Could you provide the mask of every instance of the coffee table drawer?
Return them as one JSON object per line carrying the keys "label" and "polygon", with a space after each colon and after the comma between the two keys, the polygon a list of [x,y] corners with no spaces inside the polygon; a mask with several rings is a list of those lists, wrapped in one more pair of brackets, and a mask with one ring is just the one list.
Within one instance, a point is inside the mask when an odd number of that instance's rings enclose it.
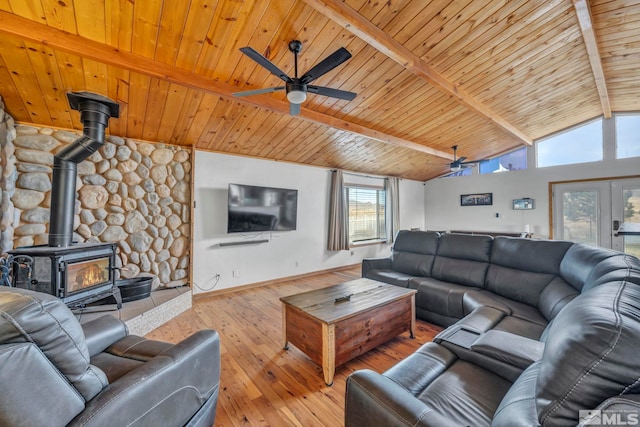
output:
{"label": "coffee table drawer", "polygon": [[408,297],[387,304],[376,309],[359,314],[335,324],[335,365],[339,366],[390,340],[411,328],[412,304],[412,298]]}

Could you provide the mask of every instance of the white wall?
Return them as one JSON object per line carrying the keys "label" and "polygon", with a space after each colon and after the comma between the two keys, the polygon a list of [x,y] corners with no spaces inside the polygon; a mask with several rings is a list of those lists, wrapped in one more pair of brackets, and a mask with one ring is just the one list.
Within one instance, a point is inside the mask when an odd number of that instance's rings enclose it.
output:
{"label": "white wall", "polygon": [[[383,244],[363,246],[348,251],[330,252],[326,250],[330,173],[327,169],[237,156],[195,151],[194,198],[196,205],[194,216],[193,290],[194,294],[212,290],[217,290],[266,281],[360,263],[363,258],[389,255],[389,245]],[[296,231],[227,234],[227,189],[229,183],[298,189],[298,210],[297,227]],[[424,228],[424,188],[421,182],[402,180],[400,184],[401,218],[401,228]],[[221,247],[218,243],[256,240],[269,239],[268,243]],[[218,272],[220,278],[216,285],[215,276]]]}
{"label": "white wall", "polygon": [[[523,232],[527,223],[536,238],[548,238],[550,234],[549,182],[628,176],[640,174],[640,158],[634,158],[615,160],[615,135],[613,127],[614,119],[604,121],[604,161],[599,162],[541,168],[535,168],[535,147],[528,148],[528,170],[479,175],[476,167],[471,176],[432,179],[425,183],[425,225],[427,229],[440,230],[470,230],[516,232]],[[460,207],[460,194],[493,193],[493,206]],[[535,199],[535,210],[512,210],[512,199],[528,197]]]}

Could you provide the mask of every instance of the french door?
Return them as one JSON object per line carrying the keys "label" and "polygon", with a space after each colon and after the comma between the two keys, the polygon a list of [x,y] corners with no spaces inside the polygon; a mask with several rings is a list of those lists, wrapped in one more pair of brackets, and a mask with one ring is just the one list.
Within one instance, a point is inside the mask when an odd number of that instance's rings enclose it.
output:
{"label": "french door", "polygon": [[617,231],[621,223],[640,223],[640,179],[623,179],[560,183],[552,185],[553,197],[552,213],[553,221],[554,239],[589,243],[603,247],[610,248],[640,256],[640,236],[626,236],[618,235]]}

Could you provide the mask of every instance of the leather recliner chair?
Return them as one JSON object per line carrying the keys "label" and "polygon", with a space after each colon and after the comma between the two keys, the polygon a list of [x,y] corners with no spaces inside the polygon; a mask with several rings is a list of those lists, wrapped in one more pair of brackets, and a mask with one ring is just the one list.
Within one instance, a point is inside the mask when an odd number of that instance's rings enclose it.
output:
{"label": "leather recliner chair", "polygon": [[125,426],[213,426],[219,387],[220,363],[219,334],[210,330],[199,331],[176,345],[129,335],[125,324],[114,317],[107,315],[81,325],[62,301],[50,295],[17,288],[0,287],[0,426]]}

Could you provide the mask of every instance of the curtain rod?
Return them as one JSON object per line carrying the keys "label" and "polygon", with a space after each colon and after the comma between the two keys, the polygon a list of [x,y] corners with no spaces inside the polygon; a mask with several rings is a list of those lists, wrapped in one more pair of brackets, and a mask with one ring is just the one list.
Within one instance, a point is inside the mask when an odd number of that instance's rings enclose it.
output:
{"label": "curtain rod", "polygon": [[[391,177],[385,176],[373,175],[369,175],[361,174],[353,172],[348,172],[343,170],[343,173],[347,175],[357,176],[362,177],[380,179],[387,179]],[[330,169],[331,172],[337,171],[339,169]],[[397,179],[402,180],[402,177]]]}

